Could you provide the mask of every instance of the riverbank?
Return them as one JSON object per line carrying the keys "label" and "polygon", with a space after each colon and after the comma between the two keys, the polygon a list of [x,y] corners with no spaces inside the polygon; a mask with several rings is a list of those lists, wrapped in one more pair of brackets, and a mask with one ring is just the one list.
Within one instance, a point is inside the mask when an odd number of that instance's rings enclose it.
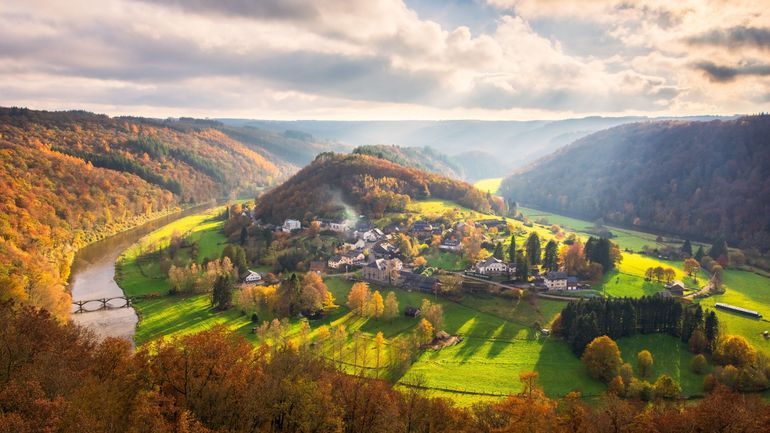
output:
{"label": "riverbank", "polygon": [[[124,296],[124,292],[115,281],[115,262],[122,252],[144,236],[153,231],[186,216],[204,211],[217,203],[212,201],[207,203],[163,214],[148,220],[142,224],[90,243],[78,250],[72,261],[68,288],[74,300],[79,301]],[[133,308],[113,308],[105,310],[70,315],[72,321],[91,330],[99,337],[116,337],[125,338],[133,342],[138,316]]]}

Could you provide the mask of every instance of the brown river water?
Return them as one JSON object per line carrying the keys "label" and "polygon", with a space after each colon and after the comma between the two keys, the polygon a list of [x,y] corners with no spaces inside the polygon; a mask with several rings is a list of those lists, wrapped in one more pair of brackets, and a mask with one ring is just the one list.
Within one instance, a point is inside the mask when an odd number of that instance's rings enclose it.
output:
{"label": "brown river water", "polygon": [[[116,260],[122,252],[144,236],[161,227],[183,217],[204,211],[215,204],[209,203],[153,220],[140,226],[89,245],[78,252],[73,262],[69,285],[73,301],[81,301],[124,296],[123,291],[114,280]],[[128,339],[132,342],[138,320],[138,316],[133,308],[119,308],[126,303],[122,300],[114,300],[110,304],[113,308],[102,310],[72,314],[71,318],[74,322],[92,330],[99,338],[119,337]],[[94,302],[85,305],[85,309],[97,309],[102,304]],[[73,305],[73,312],[78,308]]]}

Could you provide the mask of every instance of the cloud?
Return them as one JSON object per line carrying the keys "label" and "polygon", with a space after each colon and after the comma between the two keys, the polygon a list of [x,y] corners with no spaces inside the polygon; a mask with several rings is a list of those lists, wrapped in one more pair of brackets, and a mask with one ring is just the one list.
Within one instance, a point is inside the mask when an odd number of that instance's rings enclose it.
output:
{"label": "cloud", "polygon": [[310,19],[318,17],[320,7],[308,2],[297,0],[218,0],[214,1],[206,0],[135,0],[148,3],[176,8],[180,10],[198,13],[212,13],[235,17],[248,17],[264,19]]}
{"label": "cloud", "polygon": [[[757,57],[768,15],[750,1],[733,7],[724,2],[714,3],[715,12],[695,0],[674,3],[658,0],[639,2],[596,0],[576,3],[563,0],[495,0],[496,8],[484,6],[483,16],[491,22],[448,27],[447,22],[462,23],[462,15],[433,20],[432,11],[440,18],[441,3],[416,11],[401,0],[259,0],[103,0],[96,9],[89,0],[72,0],[65,3],[36,0],[6,0],[0,14],[0,104],[38,103],[47,107],[64,104],[125,112],[124,106],[146,113],[186,114],[247,113],[296,117],[365,115],[375,117],[409,116],[505,118],[523,113],[547,117],[595,114],[693,114],[698,110],[736,112],[752,108],[756,101],[746,94],[768,94],[770,87],[760,62],[743,60]],[[695,53],[691,45],[700,37],[703,41]],[[732,49],[725,51],[723,41],[733,41]],[[722,32],[719,28],[751,30]]]}
{"label": "cloud", "polygon": [[770,64],[757,63],[734,66],[718,65],[709,61],[704,61],[694,64],[694,67],[702,71],[714,82],[730,82],[741,76],[770,76]]}
{"label": "cloud", "polygon": [[687,42],[693,45],[713,45],[734,48],[747,46],[765,49],[770,49],[770,28],[762,28],[741,26],[737,26],[727,29],[715,29],[700,35],[694,36],[687,39]]}

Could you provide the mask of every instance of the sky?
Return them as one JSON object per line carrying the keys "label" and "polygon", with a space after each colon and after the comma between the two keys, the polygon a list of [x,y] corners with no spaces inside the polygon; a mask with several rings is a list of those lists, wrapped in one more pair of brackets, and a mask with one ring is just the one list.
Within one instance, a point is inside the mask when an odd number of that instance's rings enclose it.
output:
{"label": "sky", "polygon": [[732,114],[766,112],[770,106],[770,0],[680,0],[580,0],[136,0],[3,0],[0,4],[0,105],[56,110],[81,109],[114,115],[129,114],[156,117],[228,117],[274,119],[466,119],[511,120],[552,119],[591,116]]}

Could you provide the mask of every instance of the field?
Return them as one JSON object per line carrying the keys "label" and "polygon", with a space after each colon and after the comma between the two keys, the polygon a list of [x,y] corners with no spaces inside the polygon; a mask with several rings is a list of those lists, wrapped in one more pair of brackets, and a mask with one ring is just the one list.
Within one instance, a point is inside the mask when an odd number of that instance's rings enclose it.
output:
{"label": "field", "polygon": [[427,259],[427,266],[436,267],[447,270],[464,270],[470,265],[460,254],[449,252],[440,251],[436,252],[431,252],[423,256]]}
{"label": "field", "polygon": [[497,194],[498,191],[502,182],[503,178],[488,178],[486,179],[482,179],[474,183],[474,186],[483,192],[488,192],[492,194]]}
{"label": "field", "polygon": [[703,376],[693,373],[689,368],[694,355],[687,350],[686,346],[676,338],[665,334],[649,334],[645,335],[637,335],[617,340],[624,361],[634,366],[635,375],[639,377],[636,368],[636,355],[642,350],[647,349],[652,353],[654,361],[652,373],[642,379],[652,383],[663,373],[667,374],[676,380],[682,388],[683,394],[687,396],[694,396],[703,394]]}

